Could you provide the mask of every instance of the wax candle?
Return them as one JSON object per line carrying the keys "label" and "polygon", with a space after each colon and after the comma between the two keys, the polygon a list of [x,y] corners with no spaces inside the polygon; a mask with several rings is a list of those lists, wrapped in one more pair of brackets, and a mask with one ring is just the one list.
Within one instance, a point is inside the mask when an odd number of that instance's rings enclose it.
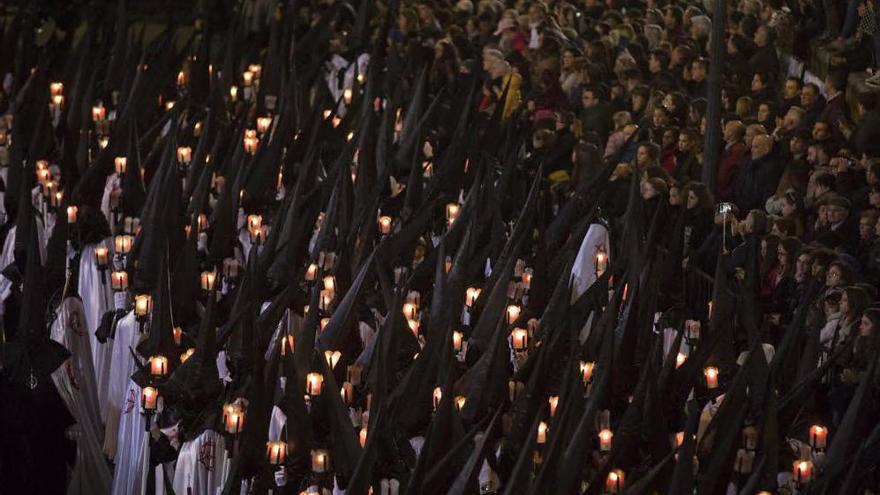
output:
{"label": "wax candle", "polygon": [[624,473],[620,470],[612,470],[608,475],[606,479],[606,492],[609,494],[616,494],[621,493],[624,483]]}
{"label": "wax candle", "polygon": [[152,310],[152,300],[150,295],[144,294],[140,294],[135,296],[135,312],[136,316],[140,317],[144,317],[148,315]]}
{"label": "wax candle", "polygon": [[243,426],[245,418],[245,411],[239,406],[235,404],[226,404],[224,407],[224,417],[225,431],[230,434],[234,435],[239,433],[243,430]]}
{"label": "wax candle", "polygon": [[274,466],[278,466],[284,462],[287,452],[287,446],[286,442],[278,440],[280,441],[267,441],[267,461]]}
{"label": "wax candle", "polygon": [[212,290],[214,287],[216,277],[216,273],[213,271],[202,271],[200,277],[200,281],[201,289],[206,292]]}
{"label": "wax candle", "polygon": [[718,387],[718,378],[719,372],[718,368],[710,366],[704,369],[704,375],[706,379],[707,387],[710,389],[714,389]]}
{"label": "wax candle", "polygon": [[341,352],[339,351],[326,350],[324,353],[328,366],[332,369],[336,366],[341,358]]}
{"label": "wax candle", "polygon": [[391,232],[392,222],[392,218],[389,216],[380,216],[378,219],[379,230],[381,234],[388,234]]}
{"label": "wax candle", "polygon": [[559,396],[552,396],[548,397],[548,402],[550,414],[551,417],[555,415],[555,412],[558,405],[559,400]]}
{"label": "wax candle", "polygon": [[158,377],[165,376],[168,372],[168,361],[166,357],[160,355],[156,355],[151,357],[149,361],[150,365],[150,374]]}
{"label": "wax candle", "polygon": [[607,268],[607,254],[603,250],[599,250],[596,254],[596,259],[595,263],[596,271],[596,277],[598,278],[603,275]]}
{"label": "wax candle", "polygon": [[359,434],[359,442],[362,447],[364,447],[366,443],[368,434],[368,426],[364,426],[360,429]]}
{"label": "wax candle", "polygon": [[102,105],[97,105],[92,107],[92,118],[95,123],[103,122],[106,118],[106,108]]}
{"label": "wax candle", "polygon": [[546,443],[547,432],[548,430],[548,424],[543,421],[541,421],[538,426],[537,431],[537,437],[536,444],[542,444]]}
{"label": "wax candle", "polygon": [[322,449],[316,449],[311,452],[312,468],[313,473],[323,473],[327,471],[329,466],[329,451]]}
{"label": "wax candle", "polygon": [[94,252],[95,262],[99,269],[106,268],[109,262],[109,250],[105,247],[102,246],[95,248]]}
{"label": "wax candle", "polygon": [[147,386],[142,389],[141,399],[142,401],[142,407],[145,412],[155,411],[157,407],[158,395],[157,389],[151,386]]}
{"label": "wax candle", "polygon": [[463,334],[457,331],[453,331],[452,336],[452,341],[453,349],[455,353],[461,352],[463,344]]}
{"label": "wax candle", "polygon": [[350,104],[352,100],[353,96],[353,92],[350,88],[346,88],[343,92],[343,99],[346,105]]}
{"label": "wax candle", "polygon": [[585,384],[587,384],[591,382],[594,366],[594,362],[590,362],[580,361],[580,371],[582,375],[582,379]]}
{"label": "wax candle", "polygon": [[342,400],[345,405],[350,405],[353,399],[353,388],[350,382],[344,382],[340,390],[340,395]]}
{"label": "wax candle", "polygon": [[466,402],[466,397],[462,396],[456,396],[455,399],[455,406],[458,411],[462,411],[464,406]]}
{"label": "wax candle", "polygon": [[515,304],[507,305],[506,312],[506,321],[507,325],[512,324],[518,320],[521,312],[521,307]]}
{"label": "wax candle", "polygon": [[806,460],[799,460],[794,462],[794,470],[793,468],[794,480],[798,483],[807,483],[811,481],[813,472],[813,462]]}
{"label": "wax candle", "polygon": [[512,348],[516,351],[523,351],[527,349],[528,345],[528,331],[521,328],[517,328],[512,331],[511,338],[511,344]]}
{"label": "wax candle", "polygon": [[123,156],[118,156],[114,158],[114,167],[115,171],[119,176],[125,173],[127,166],[127,157]]}
{"label": "wax candle", "polygon": [[404,303],[403,306],[402,311],[405,317],[409,319],[416,319],[418,314],[418,308],[415,304],[411,303]]}
{"label": "wax candle", "polygon": [[481,289],[473,287],[469,287],[466,291],[466,298],[465,303],[467,307],[473,307],[476,301],[480,297]]}
{"label": "wax candle", "polygon": [[67,220],[68,224],[74,224],[77,222],[78,208],[77,206],[69,206],[66,208]]}
{"label": "wax candle", "polygon": [[599,448],[601,452],[606,452],[610,451],[612,445],[613,437],[614,436],[612,431],[608,429],[602,429],[598,434],[599,444]]}
{"label": "wax candle", "polygon": [[114,271],[111,275],[111,287],[113,290],[121,292],[127,290],[128,286],[128,277],[127,272],[123,271]]}
{"label": "wax candle", "polygon": [[331,294],[335,294],[336,285],[335,276],[329,275],[324,277],[322,281],[324,288],[327,292]]}
{"label": "wax candle", "polygon": [[306,381],[306,391],[308,394],[313,396],[320,395],[321,393],[323,382],[323,377],[320,373],[312,372],[307,374]]}
{"label": "wax candle", "polygon": [[307,268],[305,274],[305,279],[310,282],[315,280],[317,276],[318,268],[317,264],[311,263]]}
{"label": "wax candle", "polygon": [[272,117],[265,116],[257,118],[256,122],[257,130],[260,134],[266,133],[269,129],[273,121]]}
{"label": "wax candle", "polygon": [[181,363],[185,363],[195,352],[195,348],[189,348],[183,353],[182,353],[180,357]]}
{"label": "wax candle", "polygon": [[173,339],[176,345],[180,345],[181,344],[183,332],[181,327],[177,326],[175,326],[172,331],[173,335]]}
{"label": "wax candle", "polygon": [[192,151],[191,147],[186,146],[182,146],[177,148],[177,158],[179,163],[184,164],[190,164],[192,157]]}
{"label": "wax candle", "polygon": [[434,388],[432,395],[432,401],[434,410],[436,410],[440,403],[442,398],[442,390],[439,386]]}
{"label": "wax candle", "polygon": [[812,425],[809,431],[809,442],[812,448],[819,450],[825,449],[827,442],[828,429],[826,427],[819,425]]}
{"label": "wax candle", "polygon": [[678,352],[676,358],[676,368],[680,367],[684,364],[687,359],[687,355],[683,354],[684,353]]}
{"label": "wax candle", "polygon": [[457,203],[449,203],[446,207],[446,214],[449,225],[452,225],[458,216],[460,212],[460,205]]}

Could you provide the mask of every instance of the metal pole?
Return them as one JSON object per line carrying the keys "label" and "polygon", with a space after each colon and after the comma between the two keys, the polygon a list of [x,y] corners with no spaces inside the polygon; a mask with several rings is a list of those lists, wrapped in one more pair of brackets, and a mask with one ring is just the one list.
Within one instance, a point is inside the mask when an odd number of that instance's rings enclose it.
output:
{"label": "metal pole", "polygon": [[722,116],[721,95],[725,49],[726,0],[714,0],[709,58],[710,62],[707,92],[706,133],[704,143],[704,162],[702,170],[702,180],[710,190],[714,191],[721,147],[721,120]]}

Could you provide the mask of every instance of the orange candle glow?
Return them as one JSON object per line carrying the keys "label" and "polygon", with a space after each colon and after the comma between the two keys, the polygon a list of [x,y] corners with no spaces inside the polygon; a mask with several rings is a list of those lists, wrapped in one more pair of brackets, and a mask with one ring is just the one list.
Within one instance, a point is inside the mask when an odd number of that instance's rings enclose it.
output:
{"label": "orange candle glow", "polygon": [[315,473],[323,473],[327,471],[329,467],[329,451],[322,449],[318,449],[311,452],[311,457],[312,471]]}
{"label": "orange candle glow", "polygon": [[98,106],[93,106],[91,111],[93,122],[98,123],[103,122],[106,118],[106,108],[102,105],[96,105]]}
{"label": "orange candle glow", "polygon": [[555,416],[555,412],[558,405],[559,400],[559,396],[552,396],[548,397],[548,402],[549,406],[550,416]]}
{"label": "orange candle glow", "polygon": [[119,176],[125,173],[127,165],[127,157],[123,156],[118,156],[114,158],[114,165],[115,171]]}
{"label": "orange candle glow", "polygon": [[453,349],[455,353],[461,352],[463,345],[463,334],[457,331],[453,331],[452,336],[452,341]]}
{"label": "orange candle glow", "polygon": [[381,234],[388,234],[391,232],[392,222],[392,218],[389,216],[379,216],[378,221],[379,229]]}
{"label": "orange candle glow", "polygon": [[440,387],[435,387],[433,391],[432,396],[433,407],[435,411],[438,407],[442,399],[442,391]]}
{"label": "orange candle glow", "polygon": [[177,148],[177,158],[180,163],[185,164],[190,164],[192,157],[192,151],[191,147],[186,146],[182,146]]}
{"label": "orange candle glow", "polygon": [[128,277],[127,272],[123,271],[114,271],[111,275],[111,287],[113,290],[121,292],[127,290],[128,286]]}
{"label": "orange candle glow", "polygon": [[507,306],[505,316],[506,314],[506,320],[505,320],[508,325],[513,323],[518,320],[521,312],[521,307],[517,305],[513,304]]}
{"label": "orange candle glow", "polygon": [[616,494],[621,493],[622,489],[624,485],[624,475],[623,471],[619,470],[614,470],[608,473],[606,480],[606,492],[609,494]]}
{"label": "orange candle glow", "polygon": [[321,393],[323,382],[323,377],[320,373],[312,372],[307,375],[306,380],[306,390],[307,394],[314,396],[322,394]]}
{"label": "orange candle glow", "polygon": [[446,206],[446,214],[449,225],[452,225],[458,216],[460,212],[460,205],[457,203],[448,203]]}
{"label": "orange candle glow", "polygon": [[337,350],[337,351],[326,350],[324,353],[328,366],[332,369],[336,366],[341,358],[341,352]]}
{"label": "orange candle glow", "polygon": [[710,389],[714,389],[718,387],[718,378],[719,372],[718,368],[710,366],[704,369],[704,375],[706,379],[707,387]]}
{"label": "orange candle glow", "polygon": [[277,466],[283,463],[286,457],[287,451],[287,444],[283,441],[267,441],[267,461],[274,466]]}
{"label": "orange candle glow", "polygon": [[106,268],[109,262],[109,251],[105,246],[95,248],[94,253],[96,265],[100,268]]}
{"label": "orange candle glow", "polygon": [[265,116],[257,118],[256,122],[257,130],[260,134],[265,134],[269,129],[273,121],[272,117]]}
{"label": "orange candle glow", "polygon": [[67,216],[67,220],[68,224],[74,224],[77,222],[78,208],[77,206],[68,206],[66,210]]}
{"label": "orange candle glow", "polygon": [[826,427],[819,425],[812,425],[809,431],[809,442],[812,448],[820,450],[826,448],[828,431]]}
{"label": "orange candle glow", "polygon": [[599,447],[601,452],[606,452],[610,451],[612,445],[613,437],[613,432],[608,429],[602,429],[598,434],[599,443]]}
{"label": "orange candle glow", "polygon": [[359,434],[359,442],[362,447],[364,447],[366,443],[367,439],[368,432],[368,428],[365,426],[360,429]]}
{"label": "orange candle glow", "polygon": [[216,278],[216,273],[212,271],[203,271],[200,276],[200,286],[203,291],[208,291],[213,290]]}
{"label": "orange candle glow", "polygon": [[592,378],[592,374],[594,369],[594,362],[588,362],[580,361],[580,371],[582,375],[583,382],[586,384],[590,383]]}
{"label": "orange candle glow", "polygon": [[239,433],[243,430],[243,426],[246,414],[244,410],[238,404],[226,404],[224,407],[224,417],[225,431],[230,434],[234,435]]}
{"label": "orange candle glow", "polygon": [[166,357],[159,355],[155,355],[150,358],[150,374],[157,377],[164,376],[168,373],[168,361]]}
{"label": "orange candle glow", "polygon": [[549,427],[546,422],[541,421],[538,426],[537,433],[537,443],[542,444],[546,443],[547,432]]}
{"label": "orange candle glow", "polygon": [[175,344],[179,346],[181,344],[183,332],[181,327],[177,326],[173,328],[173,337]]}
{"label": "orange candle glow", "polygon": [[145,412],[155,411],[157,407],[158,395],[157,389],[151,386],[147,386],[142,389],[141,399],[142,401],[142,407]]}
{"label": "orange candle glow", "polygon": [[133,236],[125,234],[121,234],[114,237],[114,249],[117,254],[125,255],[130,253],[133,243]]}
{"label": "orange candle glow", "polygon": [[517,328],[512,331],[511,338],[511,344],[512,348],[516,351],[525,351],[528,346],[528,330],[520,328]]}

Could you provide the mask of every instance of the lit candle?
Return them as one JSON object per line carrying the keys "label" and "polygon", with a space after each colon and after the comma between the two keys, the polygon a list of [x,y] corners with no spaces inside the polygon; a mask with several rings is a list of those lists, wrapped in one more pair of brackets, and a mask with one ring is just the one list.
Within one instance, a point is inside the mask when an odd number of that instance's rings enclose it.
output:
{"label": "lit candle", "polygon": [[528,330],[520,328],[513,329],[511,336],[511,342],[512,348],[516,351],[523,351],[527,349],[528,345]]}
{"label": "lit candle", "polygon": [[413,334],[417,337],[419,336],[419,332],[420,324],[419,320],[415,319],[407,319],[407,322],[409,327]]}
{"label": "lit candle", "polygon": [[152,308],[152,300],[150,295],[144,294],[140,294],[135,296],[135,312],[136,316],[143,318],[147,316],[151,312]]}
{"label": "lit candle", "polygon": [[205,214],[204,213],[200,214],[196,217],[197,223],[197,227],[199,232],[203,232],[207,230],[208,224],[207,218]]}
{"label": "lit candle", "polygon": [[166,357],[160,355],[156,355],[151,357],[149,361],[150,363],[150,374],[158,377],[167,375],[168,369],[168,361]]}
{"label": "lit candle", "polygon": [[51,97],[51,107],[56,110],[60,110],[62,107],[64,103],[64,96],[60,94]]}
{"label": "lit candle", "polygon": [[480,297],[481,289],[473,287],[469,287],[466,291],[466,299],[465,303],[467,307],[473,307],[476,301]]}
{"label": "lit candle", "polygon": [[229,91],[230,99],[233,103],[237,100],[238,92],[238,87],[234,85],[232,86],[231,86]]}
{"label": "lit candle", "polygon": [[322,116],[324,120],[325,120],[329,119],[332,114],[332,111],[328,109],[327,109],[322,112]]}
{"label": "lit candle", "polygon": [[449,203],[446,207],[446,214],[449,225],[452,225],[459,214],[460,210],[460,205],[456,203]]}
{"label": "lit candle", "polygon": [[455,399],[455,405],[456,409],[460,412],[463,408],[466,402],[466,397],[462,396],[456,396]]}
{"label": "lit candle", "polygon": [[602,276],[606,270],[607,266],[607,254],[603,250],[599,250],[596,254],[596,274],[597,278]]}
{"label": "lit candle", "polygon": [[321,317],[319,324],[319,328],[320,332],[323,332],[326,327],[329,323],[331,318],[327,317],[323,317],[322,319]]}
{"label": "lit candle", "polygon": [[243,145],[246,153],[251,154],[255,154],[259,143],[259,139],[255,137],[245,137],[243,141]]}
{"label": "lit candle", "polygon": [[445,261],[445,272],[448,273],[451,271],[453,263],[452,258],[451,256],[446,256]]}
{"label": "lit candle", "polygon": [[533,270],[530,268],[526,268],[523,273],[521,279],[522,277],[522,282],[524,289],[529,290],[531,285],[531,283],[533,276]]}
{"label": "lit candle", "polygon": [[353,397],[353,389],[352,385],[348,382],[344,382],[340,390],[340,395],[342,400],[346,405],[350,405],[352,401]]}
{"label": "lit candle", "polygon": [[320,373],[312,372],[307,375],[306,384],[306,391],[308,394],[313,396],[320,395],[321,393],[323,381],[323,377]]}
{"label": "lit candle", "polygon": [[37,180],[44,185],[44,189],[46,183],[50,180],[51,174],[47,168],[38,168],[36,171]]}
{"label": "lit candle", "polygon": [[234,435],[240,433],[243,429],[243,425],[245,417],[245,411],[240,406],[233,404],[226,404],[224,407],[224,415],[225,431],[230,434]]}
{"label": "lit candle", "polygon": [[63,192],[59,191],[53,194],[50,198],[50,204],[51,206],[56,208],[60,207],[63,202]]}
{"label": "lit candle", "polygon": [[181,363],[185,363],[195,352],[195,348],[189,348],[183,353],[182,353],[180,357]]}
{"label": "lit candle", "polygon": [[95,248],[94,253],[96,265],[100,269],[106,268],[109,262],[109,251],[105,246]]}
{"label": "lit candle", "polygon": [[362,447],[364,447],[366,443],[367,439],[368,432],[368,428],[365,426],[360,429],[359,434],[359,442]]}
{"label": "lit candle", "polygon": [[102,105],[92,106],[92,118],[95,123],[103,122],[106,118],[106,108]]}
{"label": "lit candle", "polygon": [[142,389],[141,400],[142,398],[142,407],[145,412],[150,412],[156,410],[158,397],[157,389],[151,386],[147,386]]}
{"label": "lit candle", "polygon": [[418,309],[416,305],[412,303],[404,303],[402,310],[403,314],[409,319],[416,319],[418,314]]}
{"label": "lit candle", "polygon": [[213,289],[214,287],[216,277],[216,273],[212,271],[203,271],[200,276],[200,285],[202,290],[207,292]]}
{"label": "lit candle", "polygon": [[799,460],[794,462],[794,468],[793,470],[794,478],[797,483],[807,483],[811,481],[812,477],[813,469],[813,465],[811,461],[803,460]]}
{"label": "lit candle", "polygon": [[128,286],[128,279],[127,272],[123,271],[114,271],[111,275],[111,287],[113,290],[121,292],[127,290]]}
{"label": "lit candle", "polygon": [[332,125],[333,128],[337,128],[342,123],[342,119],[338,116],[334,116],[331,121]]}
{"label": "lit candle", "polygon": [[508,325],[513,323],[518,320],[521,312],[520,306],[513,304],[507,306],[506,311],[506,322]]}
{"label": "lit candle", "polygon": [[114,164],[115,172],[119,175],[125,174],[127,163],[127,157],[123,156],[118,156],[114,158]]}
{"label": "lit candle", "polygon": [[331,369],[335,368],[341,358],[341,352],[339,351],[326,350],[324,353],[326,361],[327,361],[328,365]]}
{"label": "lit candle", "polygon": [[249,71],[244,71],[242,77],[243,85],[246,86],[251,86],[253,82],[254,76],[253,72],[248,70]]}
{"label": "lit candle", "polygon": [[274,466],[278,466],[284,462],[287,452],[287,444],[283,441],[267,441],[267,459],[270,464]]}
{"label": "lit candle", "polygon": [[50,85],[50,95],[52,96],[56,96],[62,94],[64,86],[62,82],[51,82]]}
{"label": "lit candle", "polygon": [[[105,136],[103,136],[98,139],[98,145],[100,149],[104,149],[108,146],[109,142],[109,137]],[[142,177],[143,179],[143,175],[142,173]]]}
{"label": "lit candle", "polygon": [[452,336],[452,341],[453,349],[455,353],[461,352],[463,345],[463,334],[457,331],[453,331]]}
{"label": "lit candle", "polygon": [[555,412],[558,405],[559,400],[559,396],[551,396],[547,398],[549,399],[548,400],[550,415],[551,417],[555,415]]}
{"label": "lit candle", "polygon": [[707,387],[710,389],[714,389],[718,387],[718,378],[719,372],[718,368],[710,366],[704,369],[704,375],[706,379]]}
{"label": "lit candle", "polygon": [[546,443],[546,439],[548,427],[547,423],[541,421],[538,426],[537,433],[537,444],[542,444]]}
{"label": "lit candle", "polygon": [[343,92],[343,99],[346,105],[350,104],[352,100],[353,94],[352,90],[350,88],[346,88]]}
{"label": "lit candle", "polygon": [[601,452],[606,452],[610,451],[612,443],[613,437],[613,432],[608,429],[603,429],[598,433],[599,443],[599,447]]}
{"label": "lit candle", "polygon": [[591,382],[594,366],[594,362],[588,362],[580,361],[580,371],[582,375],[583,383],[587,384]]}
{"label": "lit candle", "polygon": [[182,70],[178,72],[176,80],[177,86],[181,87],[186,85],[187,83],[187,77],[186,73]]}
{"label": "lit candle", "polygon": [[265,134],[269,129],[273,121],[272,117],[265,116],[257,118],[256,122],[256,126],[257,130],[260,134]]}
{"label": "lit candle", "polygon": [[812,425],[809,431],[809,443],[814,449],[821,450],[826,447],[828,430],[826,427],[819,425]]}
{"label": "lit candle", "polygon": [[311,451],[312,471],[315,473],[323,473],[328,470],[329,460],[329,451],[322,449],[319,449]]}
{"label": "lit candle", "polygon": [[680,367],[684,364],[687,359],[687,355],[683,354],[684,353],[678,352],[676,358],[676,368]]}
{"label": "lit candle", "polygon": [[685,437],[685,433],[683,432],[677,432],[675,435],[675,446],[680,448],[683,444]]}
{"label": "lit candle", "polygon": [[433,407],[435,411],[436,411],[442,398],[442,391],[440,387],[439,386],[434,388],[432,395]]}
{"label": "lit candle", "polygon": [[174,100],[170,100],[165,103],[165,107],[166,111],[170,111],[175,105],[176,102]]}
{"label": "lit candle", "polygon": [[66,210],[67,216],[67,220],[68,224],[74,224],[77,222],[78,206],[68,206]]}
{"label": "lit candle", "polygon": [[329,309],[332,303],[333,299],[333,293],[325,289],[320,292],[319,305],[319,309],[323,310],[325,311]]}
{"label": "lit candle", "polygon": [[133,242],[133,236],[125,234],[121,234],[114,237],[114,250],[116,254],[120,255],[124,255],[128,254],[131,250]]}
{"label": "lit candle", "polygon": [[192,157],[192,151],[191,147],[186,146],[182,146],[177,148],[177,157],[178,161],[182,164],[190,164]]}
{"label": "lit candle", "polygon": [[310,282],[315,280],[317,275],[318,270],[318,266],[312,262],[307,268],[305,275],[305,279]]}
{"label": "lit candle", "polygon": [[182,333],[182,328],[176,325],[173,329],[173,337],[175,344],[179,346],[181,344],[183,332]]}
{"label": "lit candle", "polygon": [[335,277],[331,275],[328,275],[323,278],[322,282],[325,290],[332,294],[335,294],[335,287],[336,289],[335,281]]}
{"label": "lit candle", "polygon": [[607,493],[611,494],[615,494],[620,493],[623,487],[624,481],[624,473],[620,470],[612,470],[608,475],[606,481],[606,489]]}
{"label": "lit candle", "polygon": [[379,229],[381,234],[388,234],[391,232],[392,222],[392,218],[388,216],[380,216],[378,220]]}
{"label": "lit candle", "polygon": [[253,75],[255,78],[259,79],[261,76],[261,72],[262,68],[260,64],[249,64],[248,69]]}

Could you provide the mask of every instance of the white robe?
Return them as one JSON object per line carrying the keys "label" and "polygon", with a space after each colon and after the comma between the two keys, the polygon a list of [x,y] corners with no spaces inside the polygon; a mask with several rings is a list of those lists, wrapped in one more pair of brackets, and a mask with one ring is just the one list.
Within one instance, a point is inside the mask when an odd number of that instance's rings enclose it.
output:
{"label": "white robe", "polygon": [[109,342],[101,345],[95,334],[104,314],[113,308],[113,296],[108,272],[103,285],[101,281],[101,273],[97,268],[94,256],[95,247],[102,246],[108,248],[108,253],[111,247],[111,243],[109,239],[95,245],[83,246],[79,270],[78,292],[82,298],[86,321],[86,328],[92,348],[92,352],[98,396],[98,400],[101,405],[102,421],[108,421],[106,414],[106,407],[111,368],[112,346]]}
{"label": "white robe", "polygon": [[[135,370],[135,364],[128,348],[135,348],[138,341],[138,324],[130,312],[117,325],[113,348],[113,356],[117,358],[113,363],[109,393],[117,401],[111,405],[120,408],[114,452],[120,454],[115,456],[115,467],[112,492],[115,495],[125,495],[137,493],[140,489],[143,464],[143,444],[146,433],[145,428],[145,419],[141,414],[141,388],[130,379]],[[107,436],[111,434],[109,421],[108,423]]]}
{"label": "white robe", "polygon": [[[222,486],[222,470],[226,458],[225,441],[221,434],[211,430],[206,430],[194,439],[183,443],[179,452],[172,485],[175,494],[210,495],[215,495]],[[191,492],[186,491],[191,487]]]}
{"label": "white robe", "polygon": [[57,317],[51,324],[51,338],[66,347],[72,356],[52,374],[53,381],[60,395],[76,421],[76,427],[79,433],[77,437],[77,458],[69,481],[67,493],[71,495],[109,494],[112,480],[112,475],[102,452],[103,428],[98,407],[90,343],[84,327],[85,322],[82,303],[77,297],[67,297],[57,309]]}
{"label": "white robe", "polygon": [[117,450],[118,430],[119,423],[123,410],[129,407],[129,387],[130,377],[134,370],[134,364],[130,355],[129,346],[135,346],[139,327],[132,310],[116,323],[116,338],[109,342],[112,353],[111,361],[114,365],[111,370],[106,402],[103,406],[105,415],[107,419],[104,438],[104,453],[112,460],[115,456]]}

